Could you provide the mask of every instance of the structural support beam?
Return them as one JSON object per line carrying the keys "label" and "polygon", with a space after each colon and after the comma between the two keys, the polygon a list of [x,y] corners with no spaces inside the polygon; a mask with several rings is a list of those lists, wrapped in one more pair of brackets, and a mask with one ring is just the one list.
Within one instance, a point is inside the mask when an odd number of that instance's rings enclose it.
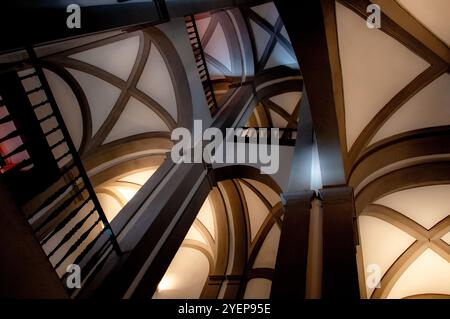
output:
{"label": "structural support beam", "polygon": [[334,95],[333,80],[323,13],[320,1],[303,1],[296,3],[296,10],[292,10],[292,2],[277,0],[275,3],[287,30],[299,62],[300,62],[304,82],[308,95],[312,118],[315,130],[321,166],[323,184],[327,186],[345,185],[345,174],[341,140],[343,136],[340,133]]}
{"label": "structural support beam", "polygon": [[311,175],[313,142],[313,126],[308,98],[306,93],[304,90],[300,106],[299,114],[300,120],[298,126],[297,138],[292,162],[288,188],[288,193],[293,193],[305,190],[309,190],[311,186]]}
{"label": "structural support beam", "polygon": [[353,189],[349,187],[336,187],[323,189],[319,191],[322,200],[323,216],[323,259],[322,298],[329,299],[343,298],[360,299],[359,289],[356,253],[355,212],[353,194]]}
{"label": "structural support beam", "polygon": [[314,196],[314,191],[304,191],[285,196],[285,212],[282,229],[271,293],[271,298],[277,299],[288,298],[306,298],[308,249],[311,201]]}
{"label": "structural support beam", "polygon": [[212,187],[212,181],[203,164],[180,164],[172,169],[152,194],[147,194],[147,198],[140,204],[135,215],[121,233],[119,243],[126,255],[121,262],[96,293],[100,296],[106,296],[116,298],[140,298],[144,299],[151,298],[155,291],[159,282],[163,276],[181,244]]}
{"label": "structural support beam", "polygon": [[[0,51],[10,51],[20,49],[27,45],[34,45],[57,41],[110,30],[118,30],[138,24],[158,24],[169,18],[164,16],[164,10],[158,6],[159,1],[151,1],[127,3],[119,3],[115,1],[105,5],[86,5],[86,1],[73,0],[67,1],[19,0],[1,4],[0,26],[1,30],[15,30],[15,32],[5,32],[3,40],[0,45]],[[78,4],[80,8],[79,15],[80,27],[69,28],[67,23],[74,20],[73,15],[77,13],[72,10],[67,11],[68,4]]]}
{"label": "structural support beam", "polygon": [[[53,42],[76,37],[114,30],[121,30],[139,25],[154,25],[169,21],[169,19],[207,11],[212,11],[242,5],[258,5],[269,0],[194,0],[190,1],[178,0],[119,1],[113,0],[108,3],[104,1],[102,5],[86,5],[86,1],[78,0],[62,0],[58,1],[40,0],[18,0],[0,4],[0,29],[5,30],[15,30],[15,32],[5,32],[0,43],[0,52],[17,50],[29,45],[35,45]],[[80,28],[71,28],[67,27],[67,21],[73,21],[73,8],[67,12],[67,7],[71,4],[80,5]]]}

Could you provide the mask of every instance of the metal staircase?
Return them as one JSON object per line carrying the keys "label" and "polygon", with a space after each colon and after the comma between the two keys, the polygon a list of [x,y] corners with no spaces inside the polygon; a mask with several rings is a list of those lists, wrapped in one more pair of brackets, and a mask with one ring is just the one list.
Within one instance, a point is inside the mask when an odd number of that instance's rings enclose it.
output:
{"label": "metal staircase", "polygon": [[205,57],[201,43],[201,41],[195,21],[195,17],[192,15],[185,17],[185,22],[188,33],[189,38],[193,51],[197,67],[199,73],[207,103],[211,113],[213,116],[218,110],[218,106],[215,95],[211,79],[208,71]]}
{"label": "metal staircase", "polygon": [[[29,58],[17,64],[0,67],[0,94],[2,98],[0,108],[0,123],[1,127],[0,134],[0,180],[10,188],[30,225],[35,236],[56,272],[65,284],[66,270],[68,265],[75,264],[80,266],[82,273],[82,280],[89,278],[110,252],[121,254],[119,246],[73,143],[46,78],[41,64],[32,48],[27,48]],[[75,292],[68,288],[70,293]]]}

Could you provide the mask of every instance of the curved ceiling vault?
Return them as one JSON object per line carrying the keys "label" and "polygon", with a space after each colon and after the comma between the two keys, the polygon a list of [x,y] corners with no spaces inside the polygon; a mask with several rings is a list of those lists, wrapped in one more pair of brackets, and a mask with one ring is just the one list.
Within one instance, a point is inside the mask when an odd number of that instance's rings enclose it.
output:
{"label": "curved ceiling vault", "polygon": [[288,66],[294,69],[299,69],[298,62],[287,32],[276,8],[274,2],[269,2],[264,4],[245,9],[244,14],[247,18],[249,28],[254,49],[255,68],[259,72],[282,65]]}
{"label": "curved ceiling vault", "polygon": [[117,213],[144,183],[142,179],[138,182],[122,180],[128,176],[150,176],[163,162],[165,155],[171,148],[170,133],[178,124],[189,121],[190,97],[184,92],[189,92],[186,75],[180,74],[183,70],[180,59],[172,45],[162,32],[155,28],[149,28],[138,31],[114,36],[50,55],[43,58],[46,75],[58,105],[74,142],[78,149],[102,203],[107,208],[110,219]]}
{"label": "curved ceiling vault", "polygon": [[204,13],[195,16],[195,20],[207,64],[208,71],[211,78],[216,98],[219,102],[229,89],[230,84],[236,82],[245,82],[247,77],[254,75],[254,70],[252,52],[248,35],[243,17],[238,9],[232,9],[209,13]]}
{"label": "curved ceiling vault", "polygon": [[271,97],[260,100],[247,122],[246,127],[281,128],[287,128],[296,129],[298,126],[300,106],[302,94],[300,91],[294,91],[275,95]]}
{"label": "curved ceiling vault", "polygon": [[392,298],[397,299],[420,295],[437,295],[450,297],[450,246],[448,240],[450,233],[450,185],[433,185],[402,190],[382,197],[364,209],[358,220],[362,247],[362,256],[365,270],[368,271],[370,265],[379,265],[382,277],[380,284],[376,289],[366,285],[366,293],[369,298]]}
{"label": "curved ceiling vault", "polygon": [[[354,187],[361,249],[359,254],[362,296],[370,298],[412,298],[437,296],[447,299],[450,295],[450,233],[450,189],[445,177],[439,177],[439,169],[448,165],[449,152],[448,141],[450,122],[450,77],[445,56],[437,48],[446,48],[447,57],[450,53],[448,46],[448,22],[450,18],[447,1],[396,0],[400,6],[375,0],[382,8],[381,29],[371,29],[366,26],[366,1],[335,1],[335,28],[337,39],[335,44],[339,51],[345,114],[340,123],[345,129],[346,155],[349,184]],[[369,284],[374,264],[381,270],[380,286],[372,288]],[[428,43],[420,38],[425,33]],[[403,17],[402,21],[395,21],[399,17]]]}
{"label": "curved ceiling vault", "polygon": [[[366,12],[360,6],[352,4],[350,0],[336,1],[336,28],[342,76],[342,85],[345,113],[344,122],[349,165],[353,165],[369,151],[390,141],[410,135],[422,130],[447,127],[450,123],[449,108],[450,77],[448,71],[448,63],[425,44],[412,37],[413,31],[404,30],[388,17],[390,12],[382,16],[381,29],[371,29],[366,26]],[[427,4],[427,16],[433,14],[438,24],[442,24],[445,13],[436,13],[443,4],[439,1]],[[397,1],[408,10],[407,14],[412,14],[420,6],[418,1]],[[438,28],[430,28],[429,36],[438,40],[445,37]],[[418,28],[426,24],[426,18],[417,16],[414,27]]]}
{"label": "curved ceiling vault", "polygon": [[[225,280],[225,275],[231,273],[236,274],[240,273],[244,278],[239,290],[239,295],[244,298],[269,298],[273,273],[281,231],[282,208],[279,195],[267,185],[259,181],[248,179],[234,179],[219,182],[218,187],[214,188],[204,203],[194,222],[156,291],[153,298],[220,298],[217,291],[208,286],[208,279],[210,275]],[[195,280],[186,276],[185,274],[196,274]],[[207,268],[201,261],[202,257],[208,261]],[[194,251],[204,255],[199,259]]]}

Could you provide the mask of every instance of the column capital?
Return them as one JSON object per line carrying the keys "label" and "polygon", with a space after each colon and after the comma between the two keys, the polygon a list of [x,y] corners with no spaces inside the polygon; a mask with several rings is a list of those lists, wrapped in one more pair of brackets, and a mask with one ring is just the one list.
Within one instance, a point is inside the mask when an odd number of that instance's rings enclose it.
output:
{"label": "column capital", "polygon": [[329,187],[319,190],[319,196],[324,202],[331,203],[331,202],[336,203],[343,201],[353,200],[353,188],[348,186],[343,186]]}
{"label": "column capital", "polygon": [[282,193],[281,195],[281,199],[283,206],[288,207],[300,205],[306,205],[311,208],[311,201],[316,197],[316,193],[314,191],[310,190],[308,191],[292,192],[286,193]]}

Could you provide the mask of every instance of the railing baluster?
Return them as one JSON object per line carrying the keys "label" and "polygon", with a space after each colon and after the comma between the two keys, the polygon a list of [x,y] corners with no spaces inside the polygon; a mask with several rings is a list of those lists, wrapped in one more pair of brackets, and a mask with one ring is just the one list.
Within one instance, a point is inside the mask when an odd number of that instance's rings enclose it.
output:
{"label": "railing baluster", "polygon": [[[105,253],[115,252],[121,254],[120,248],[81,161],[43,71],[42,65],[32,48],[26,48],[29,56],[25,63],[17,64],[16,71],[18,78],[14,77],[23,88],[23,94],[27,96],[34,114],[29,120],[42,129],[41,133],[46,141],[55,161],[59,169],[59,174],[50,180],[53,185],[45,185],[57,190],[38,201],[38,195],[33,199],[38,203],[24,203],[25,207],[38,207],[26,215],[32,227],[34,234],[43,246],[52,241],[52,251],[47,254],[49,259],[64,247],[71,245],[60,260],[53,262],[55,271],[70,256],[77,251],[77,256],[73,256],[75,261],[90,266],[82,270],[90,272],[98,263]],[[39,162],[34,163],[35,159],[29,157],[19,163],[10,163],[10,158],[24,151],[30,151],[25,143],[18,146],[6,155],[0,157],[0,166],[8,165],[2,175],[7,176],[11,180],[22,180],[35,175],[22,173],[24,168],[37,169]],[[13,123],[23,120],[6,112],[0,119],[0,124]],[[1,143],[29,133],[15,130],[0,138]],[[39,93],[40,103],[31,103],[30,95]],[[31,81],[37,86],[27,91],[26,83]],[[98,234],[92,231],[101,223],[103,227]],[[50,135],[59,132],[54,142],[49,139]],[[46,128],[53,118],[56,126],[51,128]],[[66,158],[69,164],[61,165]],[[0,96],[0,107],[4,102]],[[23,141],[30,140],[24,135]],[[29,152],[29,156],[33,157],[34,152]],[[102,241],[96,244],[103,234]],[[32,67],[24,70],[30,63]],[[61,146],[68,148],[56,149]],[[60,232],[63,239],[59,239]],[[65,182],[67,177],[69,181]]]}
{"label": "railing baluster", "polygon": [[[218,107],[213,88],[211,79],[209,74],[203,49],[201,44],[201,40],[198,31],[194,16],[193,15],[185,17],[185,24],[188,31],[189,37],[194,55],[196,60],[198,70],[200,78],[202,82],[204,93],[207,98],[207,101],[210,111],[212,115],[217,111]],[[209,95],[211,99],[208,99]]]}
{"label": "railing baluster", "polygon": [[68,257],[74,252],[76,251],[80,244],[84,242],[84,241],[89,235],[96,226],[101,222],[101,218],[99,217],[96,221],[88,230],[84,232],[80,238],[75,242],[61,259],[54,267],[55,267],[55,269],[59,268],[59,267],[65,260]]}
{"label": "railing baluster", "polygon": [[83,225],[94,213],[96,211],[94,207],[90,212],[77,223],[63,238],[53,249],[48,255],[49,259],[50,258],[67,242],[72,238],[75,234]]}
{"label": "railing baluster", "polygon": [[0,143],[2,143],[10,139],[14,138],[18,136],[20,136],[20,131],[18,130],[16,130],[12,132],[1,138],[0,139]]}
{"label": "railing baluster", "polygon": [[110,225],[104,213],[99,201],[93,188],[76,149],[70,136],[70,134],[65,124],[49,85],[42,68],[40,61],[39,61],[33,48],[29,47],[27,51],[46,96],[50,107],[54,115],[59,126],[58,126],[66,142],[69,151],[72,156],[73,161],[78,170],[84,185],[83,189],[87,190],[89,197],[92,201],[99,217],[104,226],[108,231],[110,240],[115,250],[118,254],[121,254],[121,250],[113,233]]}
{"label": "railing baluster", "polygon": [[52,203],[72,186],[76,185],[75,181],[76,182],[79,178],[80,180],[80,175],[78,175],[70,181],[64,185],[47,198],[35,211],[31,216],[31,217],[35,215],[38,212]]}
{"label": "railing baluster", "polygon": [[[78,206],[51,231],[51,233],[42,240],[42,244],[44,245],[50,238],[52,236],[65,227],[71,219],[76,216],[81,209],[90,201],[90,198],[88,198],[84,201]],[[37,233],[46,225],[52,220],[58,216],[58,214],[51,213],[38,227],[35,228],[35,232]]]}

